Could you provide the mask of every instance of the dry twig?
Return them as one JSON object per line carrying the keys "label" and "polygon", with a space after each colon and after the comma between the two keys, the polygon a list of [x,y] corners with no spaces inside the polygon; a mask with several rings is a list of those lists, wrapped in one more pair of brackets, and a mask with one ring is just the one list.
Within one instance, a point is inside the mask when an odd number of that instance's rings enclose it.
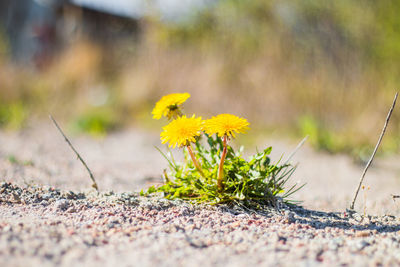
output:
{"label": "dry twig", "polygon": [[350,210],[354,210],[354,205],[360,189],[362,185],[365,175],[373,160],[381,142],[385,133],[391,116],[395,106],[398,95],[397,91],[394,98],[393,103],[389,111],[383,128],[380,136],[373,152],[362,174],[356,191],[352,202],[350,208]]}
{"label": "dry twig", "polygon": [[99,191],[98,186],[95,180],[94,176],[84,160],[82,158],[80,155],[73,146],[60,127],[54,118],[50,115],[50,118],[56,127],[62,135],[67,143],[73,151],[77,156],[77,157],[84,166],[88,172],[91,180],[93,181],[92,187]]}
{"label": "dry twig", "polygon": [[291,160],[293,156],[297,153],[307,140],[309,136],[310,135],[306,135],[296,147],[292,152],[287,159],[284,164],[285,165]]}

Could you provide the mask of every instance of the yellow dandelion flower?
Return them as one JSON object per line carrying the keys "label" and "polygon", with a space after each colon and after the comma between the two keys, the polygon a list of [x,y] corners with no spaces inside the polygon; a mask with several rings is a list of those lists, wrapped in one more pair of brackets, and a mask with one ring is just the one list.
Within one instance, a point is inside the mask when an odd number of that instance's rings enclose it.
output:
{"label": "yellow dandelion flower", "polygon": [[204,130],[208,135],[216,134],[220,137],[226,136],[235,138],[235,133],[244,133],[248,129],[249,124],[247,120],[236,116],[231,114],[221,114],[205,121]]}
{"label": "yellow dandelion flower", "polygon": [[194,114],[191,118],[187,118],[186,116],[182,116],[174,120],[167,125],[163,127],[163,131],[160,136],[161,136],[161,140],[163,144],[169,142],[169,147],[174,147],[178,146],[179,147],[186,146],[190,144],[190,142],[196,142],[195,138],[201,135],[202,128],[203,124],[201,117],[195,118]]}
{"label": "yellow dandelion flower", "polygon": [[156,104],[152,112],[154,120],[155,119],[159,119],[163,116],[168,117],[169,119],[175,115],[180,115],[179,106],[183,103],[190,97],[190,93],[173,93],[175,94],[170,94],[162,97]]}

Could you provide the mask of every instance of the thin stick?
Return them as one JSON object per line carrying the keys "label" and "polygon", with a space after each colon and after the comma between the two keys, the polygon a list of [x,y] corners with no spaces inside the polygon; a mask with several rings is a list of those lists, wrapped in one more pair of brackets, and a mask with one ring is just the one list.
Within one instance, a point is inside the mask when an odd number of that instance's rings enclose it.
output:
{"label": "thin stick", "polygon": [[304,137],[300,142],[289,156],[285,162],[284,164],[285,166],[298,151],[304,144],[307,140],[309,136],[308,135]]}
{"label": "thin stick", "polygon": [[73,151],[77,156],[80,161],[84,166],[88,172],[91,180],[93,181],[92,187],[99,191],[98,186],[93,175],[91,171],[85,162],[80,155],[73,146],[60,127],[54,118],[50,115],[49,116],[50,118],[56,127],[62,135],[67,143]]}
{"label": "thin stick", "polygon": [[364,170],[360,179],[358,187],[356,191],[352,202],[350,208],[352,210],[354,210],[354,207],[356,199],[363,182],[365,175],[373,160],[381,142],[385,133],[391,116],[393,111],[396,104],[396,102],[398,95],[398,91],[395,95],[392,106],[391,107],[388,113],[385,123],[378,141],[372,154]]}

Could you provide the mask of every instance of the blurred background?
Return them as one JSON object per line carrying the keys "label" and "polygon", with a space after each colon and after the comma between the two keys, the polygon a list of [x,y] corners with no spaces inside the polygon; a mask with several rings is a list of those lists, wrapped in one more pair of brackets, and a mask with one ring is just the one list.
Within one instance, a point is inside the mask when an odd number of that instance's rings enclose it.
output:
{"label": "blurred background", "polygon": [[[70,132],[87,134],[99,137],[130,126],[159,131],[162,122],[152,120],[151,111],[155,102],[163,95],[174,92],[189,92],[192,96],[185,105],[186,112],[206,117],[220,113],[231,113],[245,117],[251,122],[252,130],[248,142],[257,135],[273,135],[299,139],[308,133],[310,142],[315,148],[335,153],[347,153],[361,160],[366,160],[378,137],[394,95],[400,83],[400,2],[395,0],[377,1],[338,0],[334,1],[301,0],[112,0],[0,0],[0,127],[7,131],[20,130],[47,118],[49,112],[67,124]],[[398,111],[393,114],[388,132],[383,144],[383,153],[400,153],[400,115]]]}

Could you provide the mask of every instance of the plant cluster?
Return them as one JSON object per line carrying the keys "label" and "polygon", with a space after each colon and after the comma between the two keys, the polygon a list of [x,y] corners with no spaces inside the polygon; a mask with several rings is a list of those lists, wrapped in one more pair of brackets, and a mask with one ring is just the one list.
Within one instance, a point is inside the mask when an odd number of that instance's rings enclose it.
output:
{"label": "plant cluster", "polygon": [[163,144],[168,143],[170,147],[183,149],[184,157],[184,162],[177,162],[170,151],[166,154],[159,150],[169,163],[170,172],[164,171],[164,184],[158,187],[152,186],[144,194],[149,194],[157,192],[162,192],[166,198],[178,198],[213,204],[239,202],[249,206],[266,205],[275,205],[277,199],[280,198],[288,203],[297,201],[287,199],[302,187],[295,184],[286,189],[287,182],[296,168],[286,163],[280,165],[280,160],[276,163],[272,163],[269,156],[273,148],[269,147],[245,160],[243,156],[243,146],[237,152],[228,144],[239,133],[243,133],[250,128],[247,120],[231,114],[221,114],[206,120],[194,115],[188,117],[181,111],[181,105],[191,96],[187,93],[182,94],[171,94],[163,97],[156,105],[152,112],[153,118],[158,119],[164,116],[171,120],[169,124],[164,127],[160,136]]}

